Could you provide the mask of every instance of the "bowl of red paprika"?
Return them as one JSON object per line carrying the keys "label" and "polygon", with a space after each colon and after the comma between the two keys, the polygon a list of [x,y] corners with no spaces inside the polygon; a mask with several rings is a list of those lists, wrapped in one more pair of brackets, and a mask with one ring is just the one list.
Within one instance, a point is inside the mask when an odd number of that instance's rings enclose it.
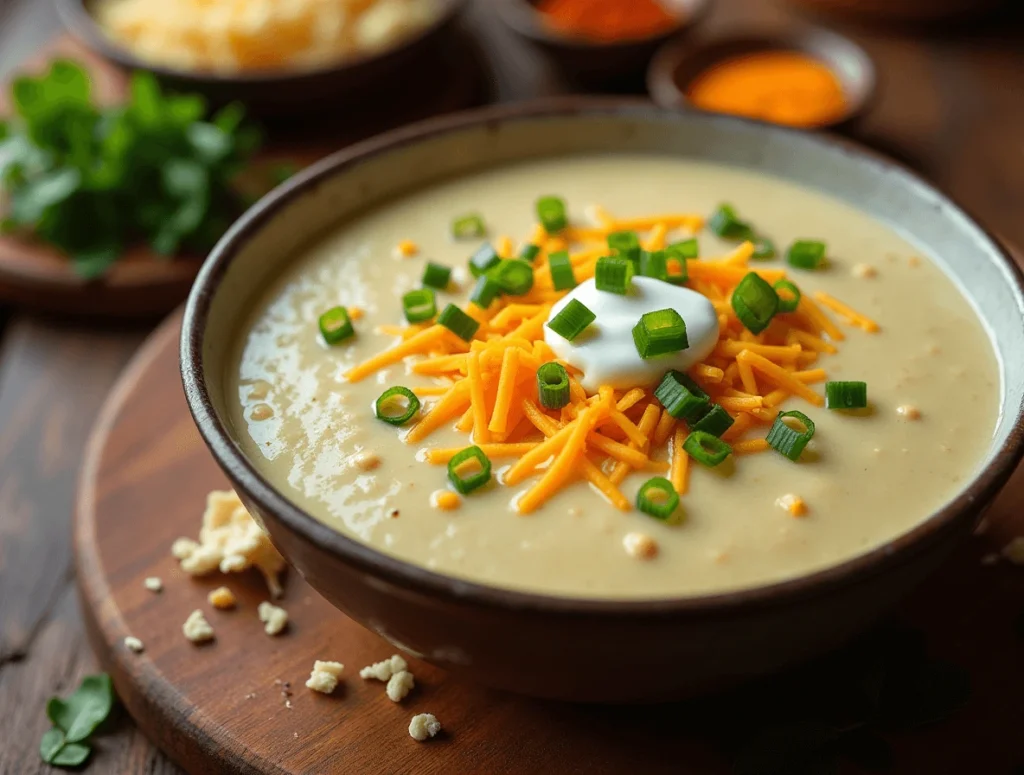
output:
{"label": "bowl of red paprika", "polygon": [[632,86],[642,82],[643,73],[657,49],[669,39],[683,36],[697,24],[711,5],[711,0],[500,0],[495,4],[499,17],[511,29],[546,54],[551,63],[572,83],[591,88],[611,88]]}

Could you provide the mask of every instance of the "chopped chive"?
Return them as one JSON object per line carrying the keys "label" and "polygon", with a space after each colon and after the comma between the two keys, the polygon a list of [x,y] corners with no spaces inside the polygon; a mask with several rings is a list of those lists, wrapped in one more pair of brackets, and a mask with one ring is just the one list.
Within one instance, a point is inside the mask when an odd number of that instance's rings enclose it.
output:
{"label": "chopped chive", "polygon": [[486,233],[486,228],[483,218],[478,214],[472,213],[454,219],[451,225],[451,232],[453,237],[457,239],[470,239],[483,237]]}
{"label": "chopped chive", "polygon": [[489,243],[484,243],[469,260],[469,264],[470,270],[474,277],[479,277],[490,269],[497,265],[501,258]]}
{"label": "chopped chive", "polygon": [[749,272],[739,283],[734,290],[731,299],[731,305],[741,323],[753,334],[758,334],[767,327],[778,310],[780,298],[770,284],[754,272]]}
{"label": "chopped chive", "polygon": [[409,323],[417,323],[426,321],[431,319],[437,314],[434,290],[428,288],[411,290],[402,296],[403,311],[406,319]]}
{"label": "chopped chive", "polygon": [[[774,283],[773,288],[776,292],[779,300],[778,311],[786,313],[795,311],[799,304],[801,297],[801,293],[798,287],[793,283],[785,279],[780,279]],[[781,292],[782,290],[788,292],[785,297]]]}
{"label": "chopped chive", "polygon": [[574,341],[596,318],[596,314],[576,299],[571,299],[547,325],[551,330],[569,341]]}
{"label": "chopped chive", "polygon": [[570,397],[570,390],[568,373],[562,365],[555,362],[549,362],[540,366],[537,373],[538,392],[541,404],[547,409],[559,409],[568,404]]}
{"label": "chopped chive", "polygon": [[776,253],[776,248],[774,242],[768,238],[758,235],[752,235],[752,240],[754,248],[752,258],[758,260],[766,260],[775,257]]}
{"label": "chopped chive", "polygon": [[566,290],[576,287],[577,284],[569,255],[566,251],[561,251],[549,255],[548,262],[553,285],[555,290]]}
{"label": "chopped chive", "polygon": [[641,248],[637,234],[632,231],[620,231],[611,233],[606,237],[608,247],[616,254],[620,257],[627,259],[633,262],[639,262]]}
{"label": "chopped chive", "polygon": [[449,303],[437,318],[437,323],[447,328],[462,339],[466,341],[470,341],[478,329],[480,324],[456,305]]}
{"label": "chopped chive", "polygon": [[564,200],[555,196],[543,196],[536,201],[536,209],[539,220],[549,234],[558,232],[565,228],[568,222],[566,212],[566,206]]}
{"label": "chopped chive", "polygon": [[719,437],[734,424],[735,421],[731,415],[720,406],[716,404],[698,421],[692,425],[692,430],[704,432]]}
{"label": "chopped chive", "polygon": [[867,407],[867,386],[865,381],[829,381],[825,383],[826,401],[826,408],[831,409],[855,409]]}
{"label": "chopped chive", "polygon": [[632,330],[634,343],[641,358],[646,359],[681,351],[688,348],[689,344],[684,320],[676,310],[668,308],[661,310],[645,313]]}
{"label": "chopped chive", "polygon": [[508,294],[517,296],[526,294],[534,285],[534,271],[532,266],[527,262],[517,259],[507,259],[501,261],[488,272],[498,284],[502,291]]}
{"label": "chopped chive", "polygon": [[728,204],[721,204],[708,220],[707,224],[709,229],[717,235],[726,239],[744,239],[750,236],[752,232],[751,227],[746,223],[740,220],[734,208]]}
{"label": "chopped chive", "polygon": [[655,390],[655,396],[672,417],[690,422],[695,422],[706,413],[710,400],[709,396],[687,375],[675,370],[669,370]]}
{"label": "chopped chive", "polygon": [[598,290],[624,295],[628,292],[634,272],[634,265],[632,261],[618,256],[606,256],[598,259],[595,270],[595,285]]}
{"label": "chopped chive", "polygon": [[427,262],[422,279],[423,285],[441,290],[447,289],[450,280],[452,268],[431,262]]}
{"label": "chopped chive", "polygon": [[699,246],[696,238],[692,238],[667,245],[665,251],[669,258],[686,259],[694,259],[698,257],[699,253]]}
{"label": "chopped chive", "polygon": [[670,481],[663,477],[653,477],[643,484],[637,493],[637,508],[644,513],[657,519],[665,521],[669,519],[679,506],[680,498]]}
{"label": "chopped chive", "polygon": [[[770,446],[791,460],[796,461],[814,434],[815,430],[814,424],[806,415],[801,412],[793,410],[779,413],[767,435],[766,440]],[[794,418],[804,425],[804,431],[798,431],[785,422],[785,418]]]}
{"label": "chopped chive", "polygon": [[540,247],[537,245],[529,243],[523,245],[522,249],[520,250],[519,257],[522,260],[531,262],[534,261],[540,252]]}
{"label": "chopped chive", "polygon": [[318,323],[320,332],[327,344],[334,345],[354,335],[354,329],[346,308],[342,306],[337,306],[320,315]]}
{"label": "chopped chive", "polygon": [[804,240],[797,240],[788,249],[786,257],[789,264],[795,267],[805,269],[817,269],[821,264],[826,254],[826,244],[820,241]]}
{"label": "chopped chive", "polygon": [[486,274],[479,277],[470,296],[470,301],[477,305],[480,309],[487,309],[494,300],[501,292],[501,287],[490,274]]}
{"label": "chopped chive", "polygon": [[667,256],[666,251],[662,250],[655,251],[642,251],[640,258],[640,274],[644,276],[650,277],[665,281],[668,281]]}
{"label": "chopped chive", "polygon": [[710,433],[694,429],[687,437],[683,444],[684,451],[704,466],[715,467],[724,461],[732,451],[731,446],[714,435]]}
{"label": "chopped chive", "polygon": [[[449,479],[458,492],[465,495],[483,486],[491,479],[491,462],[479,447],[474,445],[458,452],[450,459],[447,469]],[[474,462],[479,466],[479,470],[466,475],[460,474],[459,469],[466,465]]]}
{"label": "chopped chive", "polygon": [[[376,401],[374,407],[376,417],[384,422],[398,426],[402,425],[412,418],[420,408],[420,402],[414,393],[404,386],[397,386],[386,389]],[[401,399],[405,399],[405,408],[400,414],[388,414],[389,405],[398,403]]]}

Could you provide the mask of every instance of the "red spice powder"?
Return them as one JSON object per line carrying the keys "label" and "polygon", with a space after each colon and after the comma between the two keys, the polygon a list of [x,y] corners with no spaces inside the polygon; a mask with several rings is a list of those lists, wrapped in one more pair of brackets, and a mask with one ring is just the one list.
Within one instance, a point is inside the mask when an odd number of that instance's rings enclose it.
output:
{"label": "red spice powder", "polygon": [[540,0],[536,6],[548,27],[560,33],[601,42],[609,42],[650,37],[670,30],[679,25],[680,17],[669,12],[656,0]]}

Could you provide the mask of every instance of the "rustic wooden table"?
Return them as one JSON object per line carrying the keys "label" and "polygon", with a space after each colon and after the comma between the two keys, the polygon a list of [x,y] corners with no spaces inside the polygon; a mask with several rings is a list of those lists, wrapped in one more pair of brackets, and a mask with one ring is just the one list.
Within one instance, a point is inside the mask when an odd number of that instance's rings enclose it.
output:
{"label": "rustic wooden table", "polygon": [[[149,330],[146,326],[112,328],[45,318],[3,309],[0,360],[0,775],[14,775],[50,771],[38,759],[38,741],[47,724],[43,711],[47,696],[70,691],[96,664],[84,640],[73,584],[69,525],[82,450],[97,410],[119,371]],[[855,133],[860,139],[903,160],[953,194],[1010,242],[1024,246],[1024,154],[1020,140],[1024,119],[1024,14],[1010,12],[994,20],[945,32],[897,32],[844,28],[875,56],[882,82],[877,101]],[[563,90],[561,81],[496,23],[483,0],[477,0],[466,21],[483,39],[499,100],[514,100]],[[57,33],[58,25],[49,3],[42,0],[0,0],[0,78]],[[179,771],[136,730],[128,718],[121,717],[114,732],[102,738],[88,771],[98,773],[174,773]],[[704,31],[744,28],[771,29],[802,21],[780,3],[766,0],[720,0]],[[1021,761],[1019,741],[1009,740],[980,772],[1006,772]],[[951,731],[971,747],[984,737],[984,715],[959,719]],[[1020,645],[997,643],[991,652],[1020,661]]]}

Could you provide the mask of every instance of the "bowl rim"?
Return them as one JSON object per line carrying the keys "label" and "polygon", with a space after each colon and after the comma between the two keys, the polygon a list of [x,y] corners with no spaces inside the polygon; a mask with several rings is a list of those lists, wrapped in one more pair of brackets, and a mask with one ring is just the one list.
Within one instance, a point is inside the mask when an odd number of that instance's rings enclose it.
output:
{"label": "bowl rim", "polygon": [[1024,401],[1018,406],[1007,440],[954,498],[910,530],[866,552],[811,573],[758,586],[705,594],[648,599],[582,598],[505,588],[438,573],[386,554],[316,520],[273,487],[239,449],[215,411],[206,381],[203,354],[204,332],[215,293],[232,260],[282,208],[315,190],[321,182],[374,157],[447,134],[472,128],[542,118],[613,117],[739,124],[770,135],[800,135],[800,141],[851,155],[898,175],[972,223],[991,241],[1007,280],[1024,299],[1024,276],[999,240],[956,202],[902,164],[846,138],[819,132],[811,133],[725,115],[667,110],[642,100],[571,96],[464,111],[410,125],[345,148],[310,166],[266,196],[235,222],[205,260],[188,298],[183,317],[180,346],[180,368],[186,400],[196,426],[220,467],[248,498],[290,532],[347,565],[411,593],[436,596],[463,604],[564,616],[638,618],[716,617],[741,611],[764,610],[823,595],[885,571],[923,551],[950,530],[975,519],[1013,473],[1024,454]]}
{"label": "bowl rim", "polygon": [[239,86],[284,85],[310,79],[335,76],[405,52],[432,35],[462,12],[469,0],[442,0],[442,11],[425,27],[403,38],[396,44],[378,51],[363,53],[319,66],[292,70],[280,69],[227,73],[208,71],[193,71],[147,61],[106,35],[87,6],[90,0],[52,0],[60,21],[67,30],[94,51],[125,69],[150,72],[162,79],[187,84],[216,84],[222,86]]}
{"label": "bowl rim", "polygon": [[[687,83],[681,85],[674,75],[682,66],[731,45],[746,44],[764,50],[785,49],[813,55],[807,42],[814,37],[843,47],[856,56],[863,72],[866,86],[863,93],[857,100],[848,103],[846,110],[837,119],[806,129],[813,130],[826,129],[843,125],[864,114],[877,97],[879,89],[879,70],[872,56],[861,44],[848,36],[831,29],[805,24],[793,29],[773,32],[751,28],[737,28],[694,44],[680,41],[667,41],[655,54],[648,67],[646,78],[647,91],[653,101],[662,107],[701,110],[692,104],[686,94]],[[831,62],[825,61],[830,70],[836,72]],[[774,122],[757,119],[747,119],[769,124]],[[722,59],[716,56],[715,61]]]}

